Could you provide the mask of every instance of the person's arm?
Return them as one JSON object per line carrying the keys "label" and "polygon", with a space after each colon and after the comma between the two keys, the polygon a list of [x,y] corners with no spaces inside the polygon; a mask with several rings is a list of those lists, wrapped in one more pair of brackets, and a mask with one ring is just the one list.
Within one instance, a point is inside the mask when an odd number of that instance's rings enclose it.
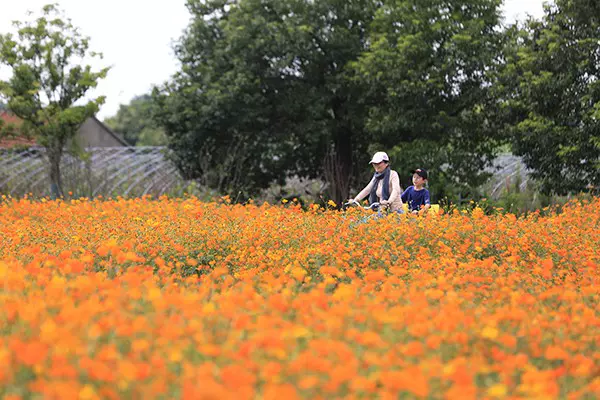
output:
{"label": "person's arm", "polygon": [[357,202],[359,202],[362,200],[370,193],[372,189],[374,184],[375,178],[373,178],[369,183],[359,194],[355,196],[353,200]]}
{"label": "person's arm", "polygon": [[424,203],[425,203],[421,211],[421,214],[426,214],[429,209],[431,206],[430,201],[430,197],[429,192],[427,189],[423,189],[425,190],[424,197]]}

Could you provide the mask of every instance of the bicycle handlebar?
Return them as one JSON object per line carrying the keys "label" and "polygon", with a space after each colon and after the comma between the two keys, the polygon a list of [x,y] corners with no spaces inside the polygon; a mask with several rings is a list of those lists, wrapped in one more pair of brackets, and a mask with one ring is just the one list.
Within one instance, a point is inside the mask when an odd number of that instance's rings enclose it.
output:
{"label": "bicycle handlebar", "polygon": [[360,206],[360,203],[356,201],[353,200],[353,201],[348,202],[343,205],[344,207],[345,208],[351,205],[357,205],[366,210],[370,210],[371,209],[380,207],[382,205],[378,202],[375,202],[373,203],[368,206]]}

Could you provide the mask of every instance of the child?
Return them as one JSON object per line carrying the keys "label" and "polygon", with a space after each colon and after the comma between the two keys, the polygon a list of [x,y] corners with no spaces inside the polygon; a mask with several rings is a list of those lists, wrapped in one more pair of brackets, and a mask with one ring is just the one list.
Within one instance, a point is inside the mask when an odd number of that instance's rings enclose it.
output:
{"label": "child", "polygon": [[428,174],[426,170],[420,168],[413,171],[413,175],[412,179],[413,185],[409,187],[402,193],[401,197],[402,201],[408,204],[409,211],[417,215],[421,210],[424,214],[430,207],[430,198],[429,191],[425,187],[428,178]]}

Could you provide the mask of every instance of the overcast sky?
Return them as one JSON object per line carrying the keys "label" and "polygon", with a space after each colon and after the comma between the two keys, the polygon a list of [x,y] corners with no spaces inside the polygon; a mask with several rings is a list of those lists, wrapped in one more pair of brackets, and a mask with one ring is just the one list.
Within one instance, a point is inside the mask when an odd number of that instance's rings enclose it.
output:
{"label": "overcast sky", "polygon": [[[97,116],[102,119],[115,114],[120,104],[127,104],[134,96],[148,93],[153,85],[163,83],[177,70],[177,64],[172,49],[172,42],[180,37],[189,20],[189,15],[185,6],[185,0],[56,0],[75,26],[79,27],[82,33],[91,38],[91,50],[103,53],[104,57],[97,66],[111,66],[107,79],[102,80],[91,95],[105,95],[107,100]],[[52,0],[0,0],[0,33],[6,33],[13,30],[11,21],[25,19],[28,10],[38,13],[45,4],[52,3]],[[507,21],[522,19],[528,14],[538,17],[543,13],[542,7],[544,0],[505,0],[504,10]],[[10,75],[9,70],[0,68],[0,79],[7,79]]]}

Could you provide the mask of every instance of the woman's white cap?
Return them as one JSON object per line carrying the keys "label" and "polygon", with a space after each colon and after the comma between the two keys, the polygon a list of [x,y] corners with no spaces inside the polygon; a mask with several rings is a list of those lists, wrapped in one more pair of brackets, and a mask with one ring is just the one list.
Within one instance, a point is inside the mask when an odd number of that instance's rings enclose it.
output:
{"label": "woman's white cap", "polygon": [[388,157],[387,153],[383,152],[377,152],[373,155],[372,159],[369,164],[373,164],[373,163],[377,164],[383,161],[389,161],[389,157]]}

